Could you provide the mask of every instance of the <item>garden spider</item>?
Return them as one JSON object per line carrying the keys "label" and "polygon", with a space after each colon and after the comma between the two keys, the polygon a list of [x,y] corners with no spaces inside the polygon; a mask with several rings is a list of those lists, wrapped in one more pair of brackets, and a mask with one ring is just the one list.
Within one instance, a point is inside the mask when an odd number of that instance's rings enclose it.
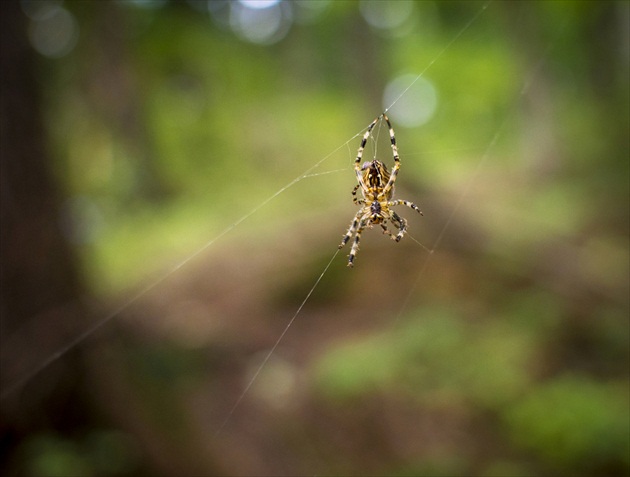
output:
{"label": "garden spider", "polygon": [[[354,188],[352,192],[354,203],[362,206],[355,216],[339,247],[341,249],[354,234],[355,236],[348,260],[348,266],[352,267],[355,256],[358,250],[361,234],[366,227],[371,228],[375,224],[379,224],[383,229],[383,233],[388,235],[397,242],[401,240],[407,229],[407,221],[389,208],[396,205],[406,205],[423,215],[419,208],[414,204],[406,200],[393,200],[394,185],[400,167],[400,163],[393,129],[387,116],[384,112],[370,124],[361,142],[354,165],[358,183]],[[361,160],[367,140],[373,128],[381,118],[385,120],[389,128],[394,164],[391,175],[382,162],[375,159],[361,164]],[[398,228],[398,232],[395,236],[386,226],[388,220]],[[363,198],[357,198],[357,191],[360,187]]]}

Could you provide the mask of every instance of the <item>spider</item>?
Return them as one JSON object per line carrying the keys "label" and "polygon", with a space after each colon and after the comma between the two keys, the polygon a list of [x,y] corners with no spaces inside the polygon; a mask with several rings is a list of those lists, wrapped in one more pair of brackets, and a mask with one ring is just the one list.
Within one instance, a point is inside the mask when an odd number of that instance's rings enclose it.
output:
{"label": "spider", "polygon": [[[394,132],[387,115],[383,113],[370,124],[361,142],[354,165],[358,184],[354,187],[352,194],[354,203],[362,206],[355,216],[339,247],[341,249],[353,235],[355,236],[349,256],[347,265],[352,268],[354,259],[358,251],[361,234],[366,227],[371,228],[375,224],[379,224],[383,228],[383,233],[388,235],[397,242],[401,240],[407,230],[407,221],[390,208],[397,205],[404,205],[413,209],[423,215],[419,208],[414,204],[406,200],[393,200],[395,181],[400,168],[400,162]],[[382,117],[388,124],[394,161],[394,165],[391,174],[383,163],[376,159],[361,164],[362,155],[368,138],[373,128]],[[398,232],[395,236],[386,226],[388,220],[398,228]],[[357,198],[357,192],[360,188],[363,198]]]}

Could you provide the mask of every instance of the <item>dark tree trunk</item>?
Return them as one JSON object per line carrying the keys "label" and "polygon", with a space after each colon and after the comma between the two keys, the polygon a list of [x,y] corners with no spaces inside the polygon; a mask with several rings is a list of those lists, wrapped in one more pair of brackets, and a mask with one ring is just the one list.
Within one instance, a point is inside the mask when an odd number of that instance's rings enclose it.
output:
{"label": "dark tree trunk", "polygon": [[0,2],[1,73],[0,78],[0,221],[0,349],[1,419],[0,423],[1,469],[15,469],[16,462],[10,462],[13,452],[27,436],[46,430],[63,433],[85,424],[84,402],[81,396],[81,353],[74,349],[51,361],[76,332],[78,319],[86,319],[79,302],[82,294],[76,260],[60,226],[60,194],[55,187],[44,127],[40,89],[41,78],[37,77],[36,56],[27,39],[27,17],[22,13],[18,0]]}

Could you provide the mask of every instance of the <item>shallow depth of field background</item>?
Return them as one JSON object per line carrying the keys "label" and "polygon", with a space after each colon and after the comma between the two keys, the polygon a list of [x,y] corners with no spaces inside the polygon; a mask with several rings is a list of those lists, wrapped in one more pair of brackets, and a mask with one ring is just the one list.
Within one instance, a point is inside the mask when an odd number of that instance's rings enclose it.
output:
{"label": "shallow depth of field background", "polygon": [[[3,5],[4,47],[26,44],[15,56],[2,55],[3,72],[24,63],[27,81],[3,79],[2,158],[2,471],[7,476],[258,475],[421,475],[466,476],[623,475],[629,471],[629,149],[628,144],[629,6],[627,2],[542,2],[202,1],[184,0],[88,2],[24,1]],[[402,159],[395,196],[418,203],[425,217],[401,206],[396,211],[409,220],[409,235],[396,245],[376,228],[366,230],[352,271],[345,266],[349,246],[340,252],[312,291],[357,210],[349,195],[356,182],[352,166],[364,127],[393,102],[390,113]],[[386,128],[377,127],[364,157],[392,162]],[[310,291],[311,295],[241,401],[242,393]],[[34,124],[32,136],[15,138]],[[61,350],[64,355],[39,368]]]}

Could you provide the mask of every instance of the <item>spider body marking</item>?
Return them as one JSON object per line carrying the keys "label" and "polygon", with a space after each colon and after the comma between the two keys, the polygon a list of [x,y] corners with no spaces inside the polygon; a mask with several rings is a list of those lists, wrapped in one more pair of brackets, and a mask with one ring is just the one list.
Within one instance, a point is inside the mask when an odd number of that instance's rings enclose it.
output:
{"label": "spider body marking", "polygon": [[[356,176],[358,183],[352,191],[353,202],[361,207],[355,216],[339,247],[342,248],[354,234],[354,239],[348,259],[348,266],[352,268],[354,260],[359,248],[361,234],[366,227],[371,228],[376,224],[381,226],[384,234],[388,235],[397,242],[401,240],[407,230],[407,221],[390,208],[397,205],[404,205],[413,209],[422,215],[420,209],[414,204],[406,200],[393,200],[394,186],[400,167],[400,161],[394,131],[388,118],[384,112],[370,124],[362,139],[354,165]],[[387,122],[394,161],[394,165],[390,174],[384,163],[376,159],[365,162],[361,165],[361,161],[364,149],[372,130],[381,118]],[[399,230],[395,236],[387,227],[388,220]],[[357,197],[357,190],[361,190],[362,198]]]}

